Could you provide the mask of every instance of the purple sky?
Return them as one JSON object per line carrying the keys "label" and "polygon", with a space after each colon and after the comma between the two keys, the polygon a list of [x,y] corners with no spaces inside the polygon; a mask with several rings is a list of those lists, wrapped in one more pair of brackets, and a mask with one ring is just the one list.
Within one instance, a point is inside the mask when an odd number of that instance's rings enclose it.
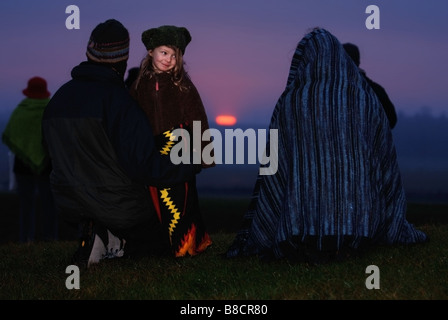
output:
{"label": "purple sky", "polygon": [[[292,55],[297,44],[310,27],[320,26],[330,31],[342,42],[354,42],[361,49],[361,66],[371,78],[384,86],[399,112],[411,114],[426,108],[435,114],[448,114],[448,90],[447,86],[448,66],[448,0],[391,0],[387,1],[335,0],[230,0],[222,1],[200,0],[179,0],[163,1],[129,0],[48,1],[2,0],[0,4],[1,40],[0,114],[10,113],[23,96],[21,92],[30,77],[38,75],[46,78],[52,93],[69,78],[72,67],[85,60],[85,50],[90,33],[97,24],[111,18],[119,19],[131,32],[131,43],[129,67],[138,66],[145,53],[140,37],[143,30],[167,24],[187,27],[192,35],[192,41],[187,48],[185,58],[188,70],[202,97],[212,126],[216,126],[213,119],[220,114],[234,114],[241,123],[254,122],[267,124],[277,100],[285,86]],[[380,30],[368,30],[364,24],[369,15],[365,13],[366,6],[376,4],[380,10]],[[78,5],[80,12],[80,29],[68,30],[64,23],[69,15],[64,12],[68,5]]]}

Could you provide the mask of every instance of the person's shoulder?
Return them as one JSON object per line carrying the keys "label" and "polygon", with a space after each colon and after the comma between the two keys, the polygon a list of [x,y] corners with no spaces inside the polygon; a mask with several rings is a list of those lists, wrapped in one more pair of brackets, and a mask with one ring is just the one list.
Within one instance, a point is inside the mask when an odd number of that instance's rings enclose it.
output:
{"label": "person's shoulder", "polygon": [[384,88],[376,82],[372,80],[369,76],[367,76],[366,72],[364,70],[360,69],[360,72],[361,74],[367,82],[372,88],[380,90],[384,90]]}
{"label": "person's shoulder", "polygon": [[374,90],[377,94],[380,93],[384,94],[386,92],[384,88],[379,84],[371,79],[367,77],[366,76],[367,81],[369,84]]}
{"label": "person's shoulder", "polygon": [[135,100],[130,91],[127,87],[126,87],[123,85],[125,84],[117,86],[114,90],[111,90],[111,93],[114,95],[115,99],[120,99],[118,100],[122,102],[126,101],[130,103],[136,103]]}
{"label": "person's shoulder", "polygon": [[192,83],[190,84],[194,85],[191,77],[189,73],[188,72],[184,72],[183,78],[183,82],[184,81],[187,83]]}
{"label": "person's shoulder", "polygon": [[185,73],[185,74],[182,81],[183,82],[183,86],[187,87],[189,90],[198,91],[196,86],[188,73]]}
{"label": "person's shoulder", "polygon": [[28,105],[30,103],[31,99],[27,97],[26,97],[22,99],[21,99],[19,103],[17,104],[16,109],[21,106]]}

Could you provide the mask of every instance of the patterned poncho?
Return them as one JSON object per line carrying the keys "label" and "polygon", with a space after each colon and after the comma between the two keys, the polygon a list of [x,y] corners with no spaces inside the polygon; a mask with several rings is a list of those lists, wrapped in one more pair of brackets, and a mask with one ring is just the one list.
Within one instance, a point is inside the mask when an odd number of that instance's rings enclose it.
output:
{"label": "patterned poncho", "polygon": [[276,104],[270,123],[270,129],[278,129],[278,169],[274,174],[258,176],[250,207],[245,215],[243,224],[234,242],[227,252],[227,257],[231,257],[257,254],[263,257],[280,258],[286,257],[303,261],[327,259],[342,253],[348,255],[372,245],[412,244],[427,241],[427,236],[406,220],[406,200],[391,131],[387,118],[376,95],[336,38],[325,29],[315,29],[300,41],[293,56],[286,88]]}

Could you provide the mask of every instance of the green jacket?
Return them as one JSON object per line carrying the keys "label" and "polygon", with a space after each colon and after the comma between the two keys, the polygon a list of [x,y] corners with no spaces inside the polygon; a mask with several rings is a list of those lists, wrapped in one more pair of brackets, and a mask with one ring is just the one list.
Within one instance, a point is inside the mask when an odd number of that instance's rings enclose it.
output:
{"label": "green jacket", "polygon": [[34,172],[38,174],[44,170],[48,164],[49,160],[48,156],[42,144],[42,134],[41,125],[43,112],[49,101],[49,98],[43,99],[24,98],[13,111],[4,131],[2,135],[2,140],[16,156]]}

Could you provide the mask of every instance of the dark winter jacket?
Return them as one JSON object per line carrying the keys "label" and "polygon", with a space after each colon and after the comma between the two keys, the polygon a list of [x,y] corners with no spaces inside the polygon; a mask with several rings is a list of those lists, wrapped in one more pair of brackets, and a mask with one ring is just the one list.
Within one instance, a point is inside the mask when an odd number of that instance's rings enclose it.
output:
{"label": "dark winter jacket", "polygon": [[362,75],[363,75],[369,84],[372,88],[379,99],[389,121],[390,128],[392,128],[392,129],[396,126],[397,122],[397,116],[394,104],[393,104],[388,95],[385,89],[380,85],[369,78],[363,70],[360,70]]}
{"label": "dark winter jacket", "polygon": [[72,80],[63,85],[53,96],[44,112],[42,125],[44,141],[50,155],[53,167],[51,178],[56,204],[60,212],[72,221],[76,221],[84,215],[94,218],[111,230],[129,228],[146,219],[152,209],[149,201],[150,196],[145,185],[163,186],[187,180],[194,176],[194,169],[192,165],[173,165],[168,157],[162,157],[156,149],[151,127],[145,114],[128,92],[121,77],[112,69],[105,66],[83,62],[72,70]]}

